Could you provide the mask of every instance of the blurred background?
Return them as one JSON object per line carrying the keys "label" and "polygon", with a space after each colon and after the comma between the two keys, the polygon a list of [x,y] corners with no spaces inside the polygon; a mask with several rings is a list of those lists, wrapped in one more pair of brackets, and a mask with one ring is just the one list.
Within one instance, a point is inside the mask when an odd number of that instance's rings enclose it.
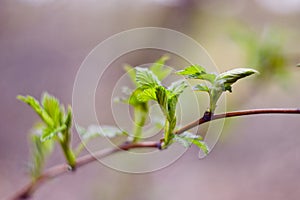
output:
{"label": "blurred background", "polygon": [[[16,100],[18,94],[29,94],[39,98],[45,90],[58,97],[65,105],[72,102],[72,90],[76,74],[83,60],[96,45],[110,36],[119,32],[136,27],[155,26],[177,30],[195,39],[206,49],[221,71],[236,67],[253,67],[260,71],[261,75],[246,81],[242,81],[233,88],[234,94],[227,94],[228,110],[275,107],[300,107],[300,68],[296,67],[300,60],[299,40],[300,36],[300,0],[227,0],[223,1],[181,0],[120,0],[102,1],[88,0],[84,1],[46,0],[1,0],[0,5],[0,89],[1,93],[0,140],[0,199],[12,193],[28,181],[27,166],[29,157],[28,138],[28,131],[38,118],[28,107]],[[211,200],[254,199],[299,199],[300,193],[300,155],[299,116],[282,115],[255,116],[227,120],[220,140],[209,156],[201,160],[197,159],[198,151],[195,147],[190,148],[184,156],[167,168],[151,173],[137,175],[118,172],[95,162],[79,169],[75,175],[64,175],[47,183],[36,192],[33,199],[142,199],[207,199]],[[130,54],[113,63],[111,75],[103,81],[108,86],[113,85],[123,73],[122,64],[127,63],[134,65],[152,62],[161,56],[164,52],[150,50]],[[100,110],[110,108],[111,91],[105,90],[96,96],[103,103],[97,103],[96,108]],[[47,164],[48,167],[65,161],[57,148]],[[105,123],[114,124],[112,115],[99,116]],[[74,134],[74,144],[78,143],[78,136]]]}

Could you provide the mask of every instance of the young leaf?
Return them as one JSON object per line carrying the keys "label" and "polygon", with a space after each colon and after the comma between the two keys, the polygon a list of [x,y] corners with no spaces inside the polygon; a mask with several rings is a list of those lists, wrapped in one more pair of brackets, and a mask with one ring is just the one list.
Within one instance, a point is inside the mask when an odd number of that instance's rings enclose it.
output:
{"label": "young leaf", "polygon": [[188,147],[192,144],[196,145],[199,148],[206,154],[209,152],[207,145],[202,141],[204,139],[201,136],[195,135],[188,132],[185,132],[179,135],[174,135],[174,140],[178,142],[183,145],[183,146]]}
{"label": "young leaf", "polygon": [[162,84],[160,82],[158,79],[154,74],[153,72],[146,68],[135,67],[136,73],[136,80],[138,87],[145,88],[153,88]]}
{"label": "young leaf", "polygon": [[40,117],[48,126],[53,127],[54,125],[54,121],[34,97],[28,95],[27,97],[23,96],[19,95],[18,97],[17,95],[17,99],[22,101],[28,104]]}
{"label": "young leaf", "polygon": [[202,84],[198,84],[194,86],[193,89],[195,91],[202,91],[210,93],[208,92],[210,92],[210,88],[206,85]]}
{"label": "young leaf", "polygon": [[83,141],[88,140],[97,136],[101,136],[111,138],[121,135],[123,135],[125,132],[114,126],[102,125],[104,126],[94,125],[90,125],[86,131],[82,128],[79,129],[79,133],[82,137]]}
{"label": "young leaf", "polygon": [[169,68],[165,67],[165,63],[169,58],[169,57],[165,55],[166,56],[162,56],[159,60],[155,61],[155,63],[150,66],[149,69],[157,76],[158,80],[162,80],[168,76],[171,72],[172,71],[171,68]]}
{"label": "young leaf", "polygon": [[218,84],[230,85],[234,83],[238,80],[245,77],[249,76],[253,74],[257,73],[259,72],[253,69],[247,68],[236,68],[220,74],[217,77],[215,81],[217,85]]}
{"label": "young leaf", "polygon": [[65,114],[64,123],[66,125],[66,129],[70,130],[69,129],[71,128],[72,124],[72,110],[71,106],[68,106],[68,111],[66,115]]}
{"label": "young leaf", "polygon": [[50,140],[58,134],[63,132],[63,131],[67,129],[67,126],[64,124],[54,129],[49,127],[46,127],[43,132],[43,133],[40,138],[41,141],[43,142],[47,140]]}
{"label": "young leaf", "polygon": [[144,90],[140,93],[139,94],[137,97],[139,101],[146,102],[150,100],[157,100],[156,93],[156,88],[148,88]]}
{"label": "young leaf", "polygon": [[49,95],[48,93],[44,93],[42,99],[42,104],[44,109],[52,120],[54,121],[55,125],[55,126],[59,126],[61,124],[63,116],[63,113],[60,106],[59,100],[53,96]]}
{"label": "young leaf", "polygon": [[256,70],[248,68],[235,68],[237,69],[230,70],[226,72],[222,73],[216,77],[215,81],[212,86],[209,93],[210,95],[210,110],[212,113],[216,109],[216,105],[218,100],[223,92],[226,91],[232,92],[232,84],[239,80],[239,79],[258,73]]}
{"label": "young leaf", "polygon": [[187,84],[184,80],[178,80],[180,81],[176,81],[171,84],[168,88],[168,89],[173,95],[177,95],[176,96],[181,94],[188,85]]}
{"label": "young leaf", "polygon": [[202,74],[206,74],[206,72],[205,68],[202,67],[198,65],[192,65],[184,69],[177,72],[177,74],[182,75],[188,76],[188,78],[196,78],[200,75]]}
{"label": "young leaf", "polygon": [[49,140],[45,142],[40,141],[40,136],[45,127],[43,124],[37,124],[33,127],[32,132],[31,136],[30,134],[31,152],[31,156],[30,171],[31,175],[34,180],[39,177],[42,173],[47,157],[50,155],[53,149],[53,141]]}

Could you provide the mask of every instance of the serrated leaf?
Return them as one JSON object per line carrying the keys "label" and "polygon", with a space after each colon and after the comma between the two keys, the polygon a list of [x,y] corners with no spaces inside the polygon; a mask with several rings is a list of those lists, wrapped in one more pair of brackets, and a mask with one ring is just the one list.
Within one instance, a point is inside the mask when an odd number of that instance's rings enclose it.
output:
{"label": "serrated leaf", "polygon": [[144,90],[138,94],[137,98],[139,101],[146,102],[150,100],[157,100],[156,93],[156,88],[148,88]]}
{"label": "serrated leaf", "polygon": [[206,73],[202,73],[204,74],[201,74],[195,77],[195,78],[208,81],[212,84],[213,84],[217,76],[214,74]]}
{"label": "serrated leaf", "polygon": [[170,68],[165,67],[165,63],[169,58],[169,57],[165,55],[166,56],[162,56],[159,60],[155,61],[156,62],[149,67],[149,68],[157,77],[160,81],[167,77],[171,72],[173,70]]}
{"label": "serrated leaf", "polygon": [[195,135],[191,133],[187,132],[185,132],[179,135],[174,135],[174,140],[178,142],[187,148],[190,147],[191,144],[193,144],[197,146],[199,148],[206,154],[209,152],[207,145],[201,140],[203,140],[201,136]]}
{"label": "serrated leaf", "polygon": [[138,88],[134,90],[131,94],[129,98],[128,103],[133,106],[136,106],[140,104],[141,102],[139,99],[139,95],[144,91],[140,88]]}
{"label": "serrated leaf", "polygon": [[185,148],[189,148],[191,146],[191,142],[190,142],[184,138],[179,136],[180,135],[174,135],[174,138],[173,139],[177,142],[184,146]]}
{"label": "serrated leaf", "polygon": [[31,162],[29,166],[30,168],[30,172],[33,179],[35,179],[39,177],[42,173],[45,163],[46,159],[51,153],[52,152],[54,143],[51,140],[43,142],[40,140],[40,136],[42,132],[45,127],[44,125],[39,123],[35,125],[31,131],[33,133],[30,135],[31,151]]}
{"label": "serrated leaf", "polygon": [[67,126],[64,124],[54,129],[48,128],[50,127],[45,128],[43,133],[41,137],[40,138],[41,141],[43,142],[47,140],[50,140],[58,134],[63,132],[63,131],[67,129]]}
{"label": "serrated leaf", "polygon": [[40,117],[48,126],[53,127],[54,127],[54,122],[53,120],[40,104],[34,97],[27,95],[26,97],[20,95],[16,98],[28,104]]}
{"label": "serrated leaf", "polygon": [[168,107],[167,109],[168,97],[169,95],[167,89],[162,86],[158,87],[157,87],[155,92],[156,94],[156,100],[164,114],[166,117],[168,114]]}
{"label": "serrated leaf", "polygon": [[227,85],[225,84],[230,84],[230,85],[234,83],[238,80],[245,77],[249,76],[253,74],[258,74],[258,71],[254,70],[255,69],[245,68],[236,68],[220,74],[220,75],[217,76],[216,81],[217,84],[222,84]]}
{"label": "serrated leaf", "polygon": [[90,125],[87,130],[87,132],[82,136],[84,140],[85,139],[96,136],[97,135],[105,137],[112,138],[117,136],[125,134],[124,133],[124,131],[114,126],[102,125],[104,126],[94,125]]}
{"label": "serrated leaf", "polygon": [[63,115],[60,105],[59,100],[53,96],[49,95],[48,93],[44,93],[42,99],[42,104],[44,109],[50,117],[54,122],[56,126],[59,126],[61,123]]}
{"label": "serrated leaf", "polygon": [[185,81],[186,80],[178,80],[180,81],[176,81],[171,84],[168,88],[169,91],[174,95],[180,95],[185,89],[185,87],[186,89],[188,85],[187,84]]}
{"label": "serrated leaf", "polygon": [[188,78],[194,78],[200,75],[201,74],[206,74],[206,72],[205,68],[202,67],[198,65],[192,65],[188,67],[187,67],[184,69],[177,72],[177,74],[182,75],[188,76]]}
{"label": "serrated leaf", "polygon": [[147,88],[151,87],[153,88],[161,85],[160,81],[158,79],[154,74],[153,72],[146,68],[135,67],[136,73],[136,79],[137,85],[138,87]]}
{"label": "serrated leaf", "polygon": [[198,84],[194,86],[193,89],[195,91],[200,91],[209,92],[210,90],[210,88],[206,85],[202,84]]}

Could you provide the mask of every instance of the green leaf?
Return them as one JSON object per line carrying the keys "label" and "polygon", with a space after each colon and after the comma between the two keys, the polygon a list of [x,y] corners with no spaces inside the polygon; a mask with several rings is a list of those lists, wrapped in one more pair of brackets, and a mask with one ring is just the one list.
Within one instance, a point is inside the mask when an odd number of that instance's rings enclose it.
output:
{"label": "green leaf", "polygon": [[202,74],[206,74],[206,72],[205,68],[202,67],[198,65],[192,65],[184,69],[177,72],[177,74],[182,75],[188,76],[188,78],[196,78],[200,75]]}
{"label": "green leaf", "polygon": [[206,154],[209,152],[207,145],[202,141],[204,139],[201,136],[195,135],[191,133],[187,132],[185,132],[179,135],[174,135],[174,140],[178,142],[187,148],[190,147],[191,144],[193,144],[197,146],[199,148]]}
{"label": "green leaf", "polygon": [[177,96],[173,96],[173,97],[168,99],[167,106],[167,118],[170,122],[171,121],[175,118],[176,114],[176,108],[178,100],[178,97]]}
{"label": "green leaf", "polygon": [[198,84],[194,86],[193,89],[193,90],[198,91],[202,91],[210,93],[208,92],[210,92],[210,88],[206,85],[202,84]]}
{"label": "green leaf", "polygon": [[184,75],[188,77],[186,78],[193,79],[199,79],[209,81],[211,83],[215,82],[216,76],[215,74],[211,74],[206,72],[205,68],[202,67],[198,65],[193,65],[188,67],[183,70],[178,71],[177,74]]}
{"label": "green leaf", "polygon": [[81,130],[80,133],[82,137],[83,140],[87,140],[93,138],[97,136],[101,136],[111,138],[121,135],[123,135],[125,132],[118,128],[114,126],[102,125],[104,126],[94,125],[90,125],[87,130],[85,132]]}
{"label": "green leaf", "polygon": [[27,95],[29,96],[22,96],[20,95],[16,98],[28,104],[40,117],[48,126],[53,127],[54,127],[54,122],[52,118],[49,115],[34,97]]}
{"label": "green leaf", "polygon": [[220,74],[220,75],[217,76],[216,81],[217,84],[222,84],[227,85],[225,84],[230,84],[230,85],[234,83],[238,80],[245,77],[249,76],[253,74],[258,74],[258,71],[254,70],[255,69],[245,68],[236,68]]}
{"label": "green leaf", "polygon": [[144,90],[140,93],[139,94],[137,97],[139,101],[146,102],[150,100],[157,100],[156,93],[156,88],[148,88]]}
{"label": "green leaf", "polygon": [[48,127],[44,129],[44,131],[41,137],[40,138],[41,141],[43,142],[47,140],[50,140],[58,134],[63,132],[63,131],[67,129],[67,126],[64,124],[54,129]]}
{"label": "green leaf", "polygon": [[157,87],[155,92],[156,94],[156,100],[165,116],[168,116],[168,110],[167,106],[169,94],[168,90],[162,86],[158,86],[160,87]]}
{"label": "green leaf", "polygon": [[68,106],[68,111],[64,119],[64,124],[66,125],[66,129],[70,130],[69,129],[71,128],[72,124],[72,110],[71,106]]}
{"label": "green leaf", "polygon": [[54,121],[55,125],[55,126],[59,126],[62,123],[63,113],[60,106],[59,100],[53,96],[49,95],[48,93],[44,93],[42,99],[42,104],[44,109],[50,117]]}
{"label": "green leaf", "polygon": [[39,123],[35,125],[31,131],[33,133],[30,135],[31,151],[31,162],[29,166],[31,175],[34,180],[40,176],[41,175],[47,158],[51,153],[52,152],[54,143],[50,140],[43,142],[40,140],[40,136],[45,127],[44,125]]}
{"label": "green leaf", "polygon": [[186,89],[188,85],[187,84],[185,81],[186,80],[178,80],[180,81],[176,81],[171,84],[168,88],[168,89],[172,94],[177,96],[181,94],[185,89],[185,87]]}
{"label": "green leaf", "polygon": [[165,63],[169,58],[169,57],[165,55],[166,56],[163,56],[152,65],[148,68],[157,76],[158,80],[163,80],[165,78],[171,73],[172,69],[170,68],[165,67]]}
{"label": "green leaf", "polygon": [[213,84],[217,76],[215,74],[211,74],[205,73],[207,74],[201,74],[196,77],[195,78],[208,81],[212,84]]}
{"label": "green leaf", "polygon": [[153,88],[161,85],[160,81],[158,79],[154,74],[153,72],[146,68],[135,67],[136,73],[136,80],[138,87],[147,88]]}

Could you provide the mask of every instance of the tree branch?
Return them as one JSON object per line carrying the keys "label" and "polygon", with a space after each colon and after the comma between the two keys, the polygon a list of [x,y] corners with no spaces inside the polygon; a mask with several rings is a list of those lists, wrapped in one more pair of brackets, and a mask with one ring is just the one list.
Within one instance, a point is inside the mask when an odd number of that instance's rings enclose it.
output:
{"label": "tree branch", "polygon": [[[250,110],[237,111],[220,114],[212,115],[206,112],[203,117],[183,127],[175,132],[174,134],[180,134],[190,129],[210,121],[226,118],[248,115],[267,114],[300,114],[300,109],[256,109]],[[71,171],[69,165],[65,164],[61,164],[48,169],[36,180],[30,182],[21,189],[16,191],[14,195],[7,199],[12,200],[17,200],[30,198],[34,191],[39,187],[45,182],[56,177],[66,173],[67,172]],[[104,158],[105,157],[123,150],[127,151],[128,150],[136,148],[154,148],[161,149],[161,142],[151,141],[146,141],[138,143],[125,143],[119,146],[120,147],[106,149],[96,152],[91,155],[90,154],[77,158],[76,167],[77,168],[81,167],[96,160],[100,158]]]}
{"label": "tree branch", "polygon": [[[56,177],[66,173],[67,172],[71,172],[70,167],[68,164],[61,164],[50,168],[44,172],[41,176],[34,181],[29,182],[29,183],[19,190],[11,197],[7,198],[10,200],[14,200],[27,199],[31,197],[35,190],[39,187],[45,182]],[[144,141],[146,142],[134,143],[125,143],[115,148],[110,148],[106,149],[93,153],[93,155],[89,154],[78,158],[76,164],[76,168],[77,168],[81,167],[98,159],[106,157],[110,155],[118,152],[122,150],[126,150],[125,151],[136,148],[155,148],[159,149],[161,148],[161,144],[160,142],[152,141]]]}
{"label": "tree branch", "polygon": [[258,109],[246,110],[236,111],[219,114],[214,115],[210,116],[203,114],[205,115],[201,118],[183,127],[175,132],[175,134],[180,134],[190,129],[200,125],[206,123],[210,121],[226,118],[249,115],[268,114],[300,114],[300,109],[297,108],[293,109],[285,109],[281,108],[277,109],[272,108],[270,109]]}

